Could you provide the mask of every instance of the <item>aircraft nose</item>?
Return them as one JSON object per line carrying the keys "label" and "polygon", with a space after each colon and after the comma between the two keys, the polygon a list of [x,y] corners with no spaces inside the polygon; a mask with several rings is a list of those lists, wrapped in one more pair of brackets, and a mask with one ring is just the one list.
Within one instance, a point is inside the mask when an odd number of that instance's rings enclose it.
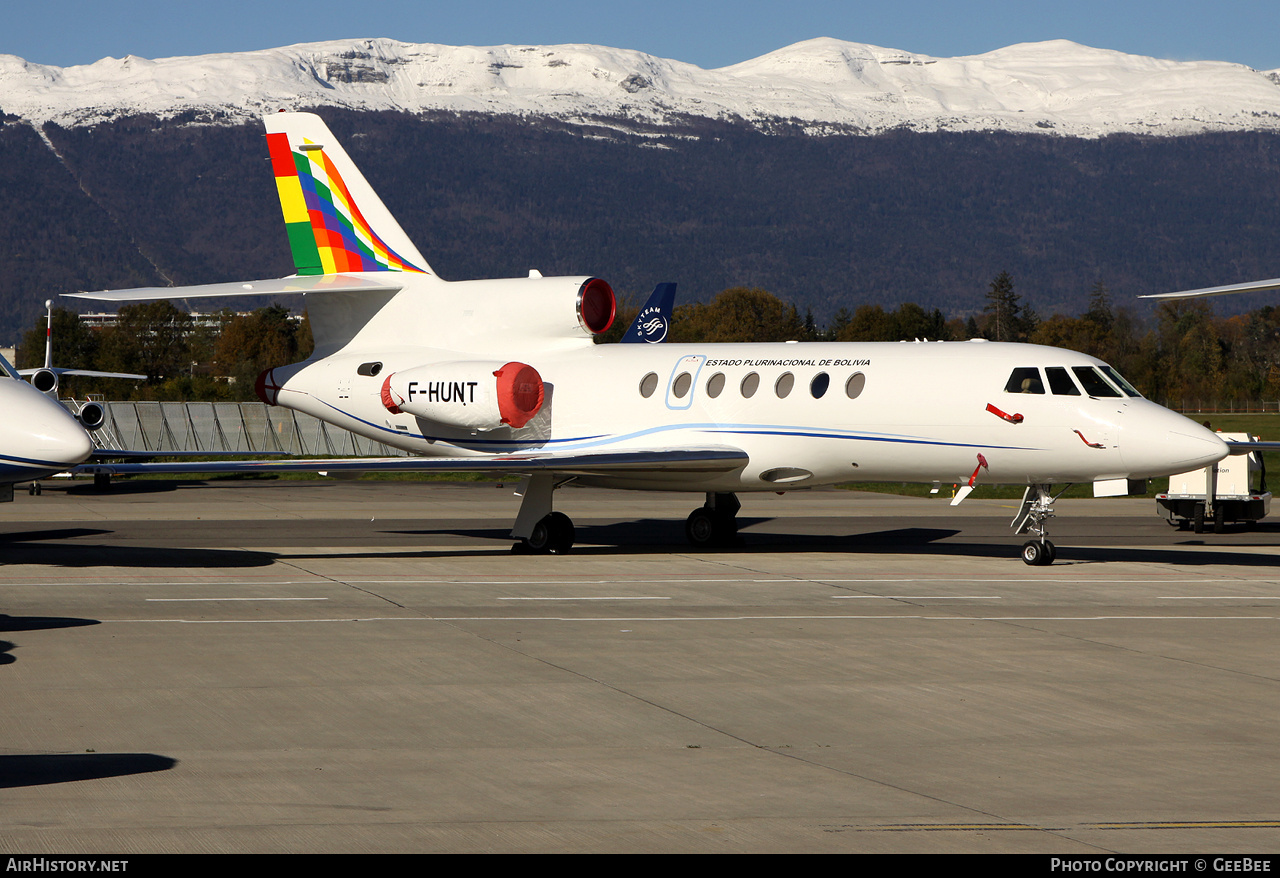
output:
{"label": "aircraft nose", "polygon": [[93,450],[92,442],[83,427],[74,421],[54,425],[44,434],[42,446],[48,459],[69,467],[77,465],[85,461]]}
{"label": "aircraft nose", "polygon": [[1149,477],[1186,472],[1213,464],[1228,456],[1228,446],[1219,436],[1183,416],[1162,408],[1140,419],[1140,424],[1125,424],[1122,457],[1134,477]]}
{"label": "aircraft nose", "polygon": [[1223,459],[1228,454],[1228,446],[1220,437],[1200,427],[1200,434],[1177,431],[1169,431],[1166,443],[1169,454],[1173,462],[1188,469],[1207,466]]}
{"label": "aircraft nose", "polygon": [[55,465],[70,467],[84,462],[93,450],[92,443],[85,429],[65,409],[42,394],[31,393],[16,406],[21,408],[22,417],[12,425],[11,435],[6,436],[6,445],[11,451],[20,449],[23,456],[29,459]]}

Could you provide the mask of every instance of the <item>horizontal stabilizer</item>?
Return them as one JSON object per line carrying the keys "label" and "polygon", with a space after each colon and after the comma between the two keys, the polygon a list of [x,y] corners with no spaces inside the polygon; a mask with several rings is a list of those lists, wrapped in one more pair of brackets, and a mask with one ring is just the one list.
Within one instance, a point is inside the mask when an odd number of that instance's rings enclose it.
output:
{"label": "horizontal stabilizer", "polygon": [[178,287],[156,287],[62,294],[66,297],[102,301],[129,302],[165,299],[213,298],[240,296],[267,296],[332,292],[395,292],[402,288],[403,283],[397,282],[394,274],[375,280],[355,275],[327,274],[328,275],[296,276],[277,279]]}
{"label": "horizontal stabilizer", "polygon": [[738,449],[723,446],[688,449],[662,449],[583,453],[522,453],[481,457],[419,457],[162,462],[146,463],[88,463],[73,469],[75,474],[177,474],[297,472],[354,473],[375,472],[470,472],[513,473],[551,472],[567,475],[634,475],[649,472],[690,472],[705,473],[728,472],[748,462],[748,454]]}
{"label": "horizontal stabilizer", "polygon": [[1274,290],[1280,290],[1280,278],[1267,280],[1168,293],[1146,295],[1138,298],[1159,299],[1187,299],[1237,293],[1256,292]]}
{"label": "horizontal stabilizer", "polygon": [[[118,378],[136,380],[145,380],[148,376],[143,374],[135,373],[109,372],[74,369],[53,368],[49,370],[59,377],[66,375],[73,376],[107,378]],[[18,370],[21,376],[32,376],[44,370],[42,369],[35,368]]]}

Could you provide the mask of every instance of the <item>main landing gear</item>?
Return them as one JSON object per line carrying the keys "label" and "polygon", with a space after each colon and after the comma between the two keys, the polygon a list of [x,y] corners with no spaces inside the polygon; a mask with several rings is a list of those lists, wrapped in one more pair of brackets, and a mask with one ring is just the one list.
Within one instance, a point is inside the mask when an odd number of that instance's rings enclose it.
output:
{"label": "main landing gear", "polygon": [[575,529],[571,519],[566,514],[552,510],[552,496],[555,489],[572,480],[572,477],[557,477],[550,475],[534,475],[524,479],[518,492],[524,497],[511,534],[516,541],[511,548],[514,553],[540,554],[565,554],[572,548],[575,536]]}
{"label": "main landing gear", "polygon": [[704,505],[694,510],[686,520],[685,530],[688,541],[694,546],[700,548],[731,546],[736,541],[737,527],[736,515],[740,508],[740,503],[734,493],[712,493],[708,492]]}
{"label": "main landing gear", "polygon": [[[552,499],[555,489],[570,481],[573,477],[556,477],[552,475],[534,475],[524,479],[518,492],[523,498],[511,535],[515,542],[512,547],[513,553],[536,554],[564,554],[571,550],[575,537],[575,528],[568,515],[552,510]],[[741,507],[734,493],[707,493],[705,503],[690,514],[686,522],[686,535],[690,543],[697,548],[733,546],[737,533],[737,513]]]}
{"label": "main landing gear", "polygon": [[1048,485],[1030,485],[1026,489],[1020,510],[1011,524],[1017,534],[1029,533],[1034,537],[1023,545],[1021,552],[1023,562],[1032,566],[1047,566],[1052,564],[1056,558],[1056,547],[1048,539],[1047,519],[1054,517],[1052,505],[1056,498],[1051,495]]}

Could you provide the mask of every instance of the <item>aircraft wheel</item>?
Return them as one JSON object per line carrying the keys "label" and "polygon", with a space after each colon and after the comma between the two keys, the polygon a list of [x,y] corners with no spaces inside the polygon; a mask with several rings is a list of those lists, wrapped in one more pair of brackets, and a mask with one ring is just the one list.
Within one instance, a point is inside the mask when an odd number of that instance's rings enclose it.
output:
{"label": "aircraft wheel", "polygon": [[685,527],[687,540],[696,547],[705,547],[713,544],[715,535],[715,520],[712,511],[705,507],[699,507],[688,516]]}
{"label": "aircraft wheel", "polygon": [[551,512],[536,523],[530,536],[519,544],[526,552],[540,554],[564,554],[572,547],[575,535],[575,528],[567,515],[559,512]]}
{"label": "aircraft wheel", "polygon": [[693,546],[700,548],[730,545],[737,531],[736,517],[716,514],[714,510],[704,506],[694,510],[686,520],[686,537]]}
{"label": "aircraft wheel", "polygon": [[1220,534],[1224,532],[1225,524],[1225,508],[1220,503],[1214,508],[1213,529],[1214,534]]}
{"label": "aircraft wheel", "polygon": [[1193,532],[1200,535],[1204,532],[1205,514],[1204,504],[1197,503],[1195,509],[1193,516]]}
{"label": "aircraft wheel", "polygon": [[696,509],[691,513],[686,521],[686,535],[689,542],[698,548],[732,545],[737,532],[736,516],[720,514],[708,507],[704,506]]}
{"label": "aircraft wheel", "polygon": [[1056,556],[1056,548],[1050,541],[1031,540],[1024,544],[1021,554],[1023,562],[1031,566],[1047,566],[1053,563]]}
{"label": "aircraft wheel", "polygon": [[557,554],[565,554],[572,548],[576,534],[575,528],[570,518],[562,512],[552,512],[546,517],[549,521],[552,533],[550,552]]}

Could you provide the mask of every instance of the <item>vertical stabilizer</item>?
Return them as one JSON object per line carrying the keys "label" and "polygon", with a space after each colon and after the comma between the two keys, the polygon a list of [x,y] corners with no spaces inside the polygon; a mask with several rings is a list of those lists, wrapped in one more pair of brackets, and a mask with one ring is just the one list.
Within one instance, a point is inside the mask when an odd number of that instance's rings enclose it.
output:
{"label": "vertical stabilizer", "polygon": [[306,275],[372,271],[396,271],[435,274],[318,115],[306,113],[279,113],[264,117],[269,151],[297,274]]}

